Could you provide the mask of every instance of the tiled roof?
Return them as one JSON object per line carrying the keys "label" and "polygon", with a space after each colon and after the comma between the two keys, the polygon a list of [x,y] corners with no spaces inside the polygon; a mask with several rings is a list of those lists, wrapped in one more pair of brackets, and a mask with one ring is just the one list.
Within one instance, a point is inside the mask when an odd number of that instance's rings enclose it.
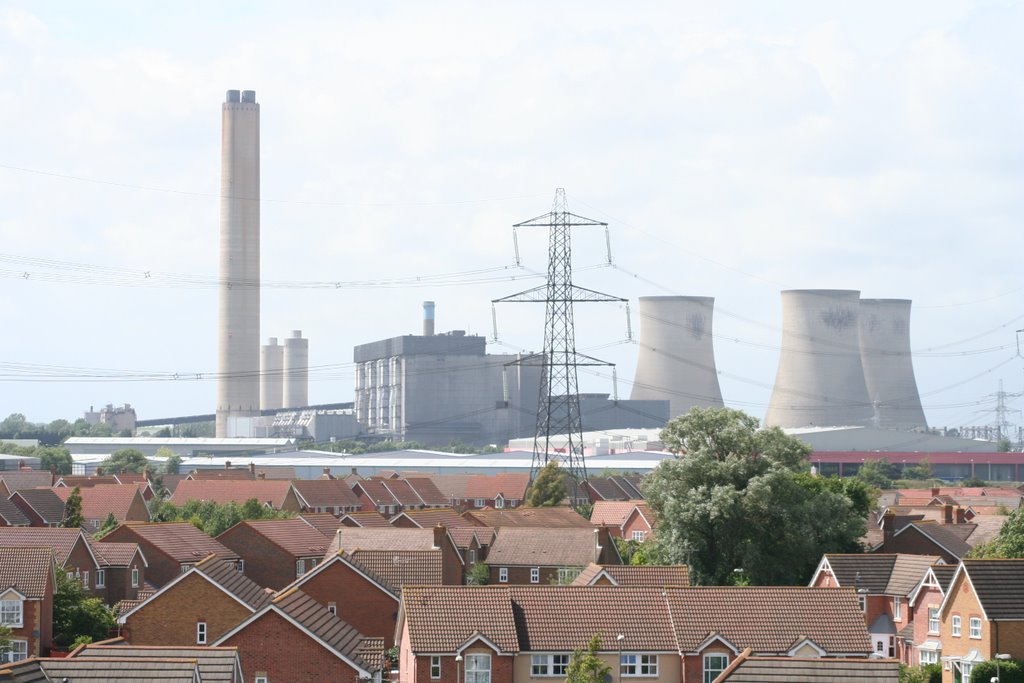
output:
{"label": "tiled roof", "polygon": [[605,525],[617,527],[621,527],[627,520],[637,506],[641,501],[598,500],[593,503],[593,509],[590,520],[593,525]]}
{"label": "tiled roof", "polygon": [[738,648],[751,648],[759,654],[787,653],[798,639],[808,638],[831,654],[869,654],[872,650],[864,620],[853,589],[790,587],[692,587],[666,589],[680,651],[693,652],[712,634],[718,634]]}
{"label": "tiled roof", "polygon": [[390,550],[364,550],[359,549],[344,553],[348,559],[396,595],[400,592],[403,586],[412,585],[424,585],[439,586],[443,584],[443,554],[437,550],[398,551]]}
{"label": "tiled roof", "polygon": [[344,526],[363,527],[388,527],[390,525],[387,519],[375,511],[360,511],[362,512],[347,513],[339,518],[339,523]]}
{"label": "tiled roof", "polygon": [[117,481],[122,484],[148,484],[149,482],[146,473],[123,472],[119,472],[116,476]]}
{"label": "tiled roof", "polygon": [[645,499],[641,486],[642,477],[638,476],[614,476],[610,478],[633,499]]}
{"label": "tiled roof", "polygon": [[[390,479],[383,480],[383,484],[399,503],[404,506],[420,506],[426,503],[408,481],[403,479]],[[446,500],[440,504],[446,504]]]}
{"label": "tiled roof", "polygon": [[45,674],[53,681],[113,681],[117,680],[136,683],[193,683],[198,677],[198,664],[195,658],[154,658],[142,660],[135,658],[77,657],[75,658],[50,658],[38,660]]}
{"label": "tiled roof", "polygon": [[116,603],[113,607],[114,615],[119,618],[128,612],[134,609],[140,605],[150,596],[146,598],[131,600],[122,600]]}
{"label": "tiled roof", "polygon": [[380,660],[375,661],[366,657],[367,646],[363,643],[365,637],[351,626],[300,590],[291,589],[274,598],[272,603],[267,609],[276,608],[293,619],[332,648],[371,673],[380,669]]}
{"label": "tiled roof", "polygon": [[449,500],[437,487],[430,478],[423,477],[412,477],[405,480],[410,487],[414,490],[417,495],[425,504],[433,506],[443,506],[449,504]]}
{"label": "tiled roof", "polygon": [[984,560],[962,559],[963,570],[969,578],[986,615],[990,620],[1024,620],[1024,559],[1004,559]]}
{"label": "tiled roof", "polygon": [[63,520],[64,510],[64,502],[57,494],[55,489],[49,488],[40,488],[36,489],[21,489],[15,495],[33,510],[48,524],[59,524]]}
{"label": "tiled roof", "polygon": [[392,523],[399,517],[406,517],[420,528],[432,528],[440,524],[450,529],[460,527],[477,528],[475,524],[451,508],[426,508],[414,510],[406,510],[392,518]]}
{"label": "tiled roof", "polygon": [[7,498],[0,496],[0,516],[5,522],[5,526],[28,526],[31,522],[18,507]]}
{"label": "tiled roof", "polygon": [[133,542],[113,542],[101,543],[86,535],[87,541],[101,567],[127,567],[138,552],[140,553],[138,544]]}
{"label": "tiled roof", "polygon": [[450,535],[458,548],[463,549],[468,549],[472,544],[474,537],[481,546],[490,546],[493,542],[495,535],[494,530],[488,527],[468,526],[461,526],[448,529]]}
{"label": "tiled roof", "polygon": [[529,473],[503,473],[491,475],[472,475],[465,488],[464,495],[460,498],[471,499],[480,499],[491,500],[496,498],[499,494],[506,500],[514,499],[523,501],[529,482]]}
{"label": "tiled roof", "polygon": [[356,482],[353,486],[353,492],[358,486],[374,505],[397,505],[399,502],[394,495],[384,484],[384,480],[378,479],[367,479]]}
{"label": "tiled roof", "polygon": [[194,567],[194,571],[200,572],[205,576],[254,610],[258,609],[270,602],[271,597],[264,589],[240,572],[233,562],[210,558],[199,563]]}
{"label": "tiled roof", "polygon": [[160,476],[160,480],[164,488],[171,494],[176,490],[177,485],[189,476],[186,474],[164,474]]}
{"label": "tiled roof", "polygon": [[0,527],[0,547],[47,547],[52,548],[57,566],[64,566],[77,542],[84,542],[84,534],[80,529],[35,527]]}
{"label": "tiled roof", "polygon": [[[117,520],[122,521],[126,520],[130,507],[137,497],[141,498],[141,494],[137,486],[133,484],[99,484],[79,489],[82,502],[82,514],[85,519],[105,519],[111,511]],[[73,488],[60,487],[53,490],[60,499],[65,502],[73,492]]]}
{"label": "tiled roof", "polygon": [[507,527],[498,530],[497,537],[491,547],[486,560],[489,565],[515,565],[583,567],[596,560],[598,554],[596,529],[555,529]]}
{"label": "tiled roof", "polygon": [[361,507],[361,503],[352,490],[344,481],[333,479],[316,479],[314,480],[293,480],[292,484],[300,498],[300,502],[306,507],[314,508],[321,507],[342,507],[350,509]]}
{"label": "tiled roof", "polygon": [[239,481],[246,480],[251,481],[255,479],[253,472],[246,468],[240,468],[236,467],[230,468],[204,468],[194,470],[188,474],[188,479],[193,480],[209,480],[232,481]]}
{"label": "tiled roof", "polygon": [[933,573],[940,586],[943,593],[947,592],[953,577],[956,573],[957,565],[949,564],[937,565],[931,567]]}
{"label": "tiled roof", "polygon": [[480,524],[496,528],[517,526],[522,527],[567,528],[580,528],[593,529],[591,522],[568,507],[548,507],[544,508],[519,508],[511,510],[475,510],[464,512],[465,516],[473,518]]}
{"label": "tiled roof", "polygon": [[605,572],[618,586],[689,586],[688,568],[686,565],[650,565],[640,566],[618,565],[600,565],[592,563],[585,568],[572,583],[572,585],[589,585]]}
{"label": "tiled roof", "polygon": [[116,541],[123,542],[125,538],[138,538],[141,545],[150,545],[181,563],[195,563],[211,554],[222,558],[235,560],[239,559],[237,554],[188,522],[169,522],[167,523],[128,523],[122,525],[111,534],[101,539],[100,543],[115,542],[111,535],[116,535]]}
{"label": "tiled roof", "polygon": [[997,536],[1008,518],[1009,516],[993,514],[979,514],[970,521],[976,526],[975,530],[965,539],[967,543],[973,547],[990,541]]}
{"label": "tiled roof", "polygon": [[0,592],[13,587],[28,598],[41,599],[46,595],[47,576],[53,572],[53,550],[48,547],[0,547]]}
{"label": "tiled roof", "polygon": [[393,550],[429,550],[434,548],[434,529],[398,528],[394,527],[365,529],[350,527],[341,527],[337,531],[330,547],[330,553],[335,552],[340,549],[347,551],[354,549]]}
{"label": "tiled roof", "polygon": [[624,588],[605,586],[507,586],[515,608],[515,617],[523,650],[546,651],[562,651],[583,648],[594,634],[602,635],[603,651],[616,650],[616,634],[624,634],[623,647],[643,650],[676,651],[676,644],[669,612],[661,587],[640,587]]}
{"label": "tiled roof", "polygon": [[465,493],[471,478],[479,475],[461,474],[436,474],[429,477],[447,499],[460,499],[467,498]]}
{"label": "tiled roof", "polygon": [[[418,653],[451,653],[478,634],[493,643],[503,652],[512,653],[520,651],[511,596],[506,586],[480,586],[438,587],[411,586],[406,589],[402,605],[409,629],[409,643],[412,651]],[[576,612],[576,605],[570,611]]]}
{"label": "tiled roof", "polygon": [[338,518],[329,513],[300,513],[296,518],[302,521],[326,536],[333,538],[336,531],[341,525]]}
{"label": "tiled roof", "polygon": [[972,525],[945,525],[932,522],[923,521],[912,523],[898,533],[902,534],[909,533],[913,529],[918,531],[948,552],[959,558],[970,552],[971,546],[962,538],[961,534],[950,530],[956,527],[964,528],[970,526],[972,531],[976,528]]}
{"label": "tiled roof", "polygon": [[121,483],[114,475],[90,476],[62,475],[55,484],[63,484],[60,488],[66,487],[71,488],[78,487],[82,489],[99,485],[118,485]]}
{"label": "tiled roof", "polygon": [[301,520],[297,519],[286,519],[284,520],[252,520],[244,521],[222,533],[217,539],[229,538],[234,530],[242,526],[246,526],[278,546],[296,558],[309,557],[323,557],[330,542],[330,538]]}
{"label": "tiled roof", "polygon": [[595,503],[601,501],[621,501],[630,499],[632,497],[625,491],[613,480],[606,478],[589,478],[586,483],[591,488]]}
{"label": "tiled roof", "polygon": [[286,480],[293,481],[297,480],[297,475],[294,466],[269,466],[267,467],[256,467],[256,478],[268,480]]}
{"label": "tiled roof", "polygon": [[0,472],[0,478],[6,486],[10,494],[22,489],[31,488],[50,487],[53,483],[53,476],[49,471],[41,470],[11,470]]}
{"label": "tiled roof", "polygon": [[784,681],[788,683],[820,683],[824,681],[835,681],[839,683],[898,683],[900,666],[898,660],[872,659],[800,658],[786,657],[750,657],[745,653],[731,663],[728,669],[715,679],[714,683],[764,683],[768,681]]}
{"label": "tiled roof", "polygon": [[865,589],[874,594],[882,594],[906,596],[915,588],[929,567],[942,558],[933,555],[885,554],[827,554],[825,557],[832,569],[839,585],[843,587]]}
{"label": "tiled roof", "polygon": [[32,658],[15,663],[3,664],[0,670],[0,681],[9,681],[13,683],[51,683],[49,679],[44,672],[43,667],[43,660],[35,658]]}
{"label": "tiled roof", "polygon": [[236,681],[236,672],[241,668],[237,648],[231,647],[141,646],[124,644],[110,645],[94,645],[90,644],[78,651],[75,658],[91,658],[96,657],[129,659],[130,658],[168,658],[196,660],[203,683],[218,681]]}
{"label": "tiled roof", "polygon": [[192,499],[202,501],[212,501],[223,504],[232,501],[240,505],[251,499],[255,499],[261,504],[268,504],[274,508],[280,509],[292,487],[291,482],[286,480],[218,480],[188,479],[179,483],[169,500],[177,504],[182,504]]}

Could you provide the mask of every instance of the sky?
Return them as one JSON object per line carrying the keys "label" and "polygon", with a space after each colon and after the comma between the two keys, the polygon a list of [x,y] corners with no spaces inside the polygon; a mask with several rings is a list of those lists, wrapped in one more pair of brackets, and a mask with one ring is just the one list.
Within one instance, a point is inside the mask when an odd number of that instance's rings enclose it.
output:
{"label": "sky", "polygon": [[[131,403],[141,419],[214,411],[221,106],[227,89],[254,89],[261,106],[263,338],[299,329],[310,339],[311,403],[352,400],[352,346],[420,330],[422,300],[437,301],[437,327],[493,336],[491,300],[534,286],[546,267],[546,233],[519,230],[517,268],[512,225],[549,211],[556,188],[565,188],[571,212],[609,223],[612,268],[600,228],[574,233],[575,283],[630,299],[635,337],[637,297],[670,294],[715,296],[715,352],[725,402],[762,417],[771,394],[782,335],[780,289],[855,288],[865,297],[914,299],[911,335],[918,386],[932,427],[994,423],[995,391],[1024,392],[1015,332],[1024,326],[1019,252],[1024,180],[1024,5],[1020,2],[912,0],[904,2],[645,2],[359,2],[0,3],[0,292],[5,324],[0,340],[0,417],[17,411],[38,422],[77,417],[92,405]],[[617,365],[618,394],[629,396],[638,347],[628,341],[625,307],[590,303],[577,309],[577,346]],[[542,306],[502,306],[495,354],[542,346]],[[582,390],[611,393],[610,374],[581,374]],[[1024,400],[1009,395],[1010,420],[1020,424]]]}

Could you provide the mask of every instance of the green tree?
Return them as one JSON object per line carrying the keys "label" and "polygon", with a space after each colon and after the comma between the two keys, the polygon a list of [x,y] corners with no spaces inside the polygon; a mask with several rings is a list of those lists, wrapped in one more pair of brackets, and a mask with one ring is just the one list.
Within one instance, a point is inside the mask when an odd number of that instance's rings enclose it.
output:
{"label": "green tree", "polygon": [[73,460],[67,448],[61,447],[46,447],[40,446],[33,451],[32,456],[40,459],[40,469],[54,471],[60,475],[70,475],[72,471]]}
{"label": "green tree", "polygon": [[99,529],[94,535],[95,539],[99,540],[119,526],[119,523],[112,512],[110,512]]}
{"label": "green tree", "polygon": [[901,665],[899,671],[899,683],[941,683],[942,677],[942,669],[940,664],[935,664],[912,667]]}
{"label": "green tree", "polygon": [[975,664],[970,677],[970,683],[986,683],[996,679],[997,670],[999,683],[1024,683],[1024,662],[1017,660],[998,661],[998,669],[995,659]]}
{"label": "green tree", "polygon": [[80,528],[86,523],[82,511],[82,500],[79,487],[75,487],[70,494],[65,503],[64,514],[61,526],[65,528]]}
{"label": "green tree", "polygon": [[813,493],[819,493],[828,492],[845,496],[851,503],[856,513],[865,519],[874,508],[878,499],[878,490],[864,481],[856,477],[840,478],[836,476],[824,477],[820,476],[814,477],[806,473],[799,473],[796,478],[799,484]]}
{"label": "green tree", "polygon": [[959,484],[963,487],[988,487],[988,482],[980,478],[975,476],[971,476],[962,480]]}
{"label": "green tree", "polygon": [[558,506],[564,501],[566,494],[565,476],[560,468],[557,460],[550,460],[537,474],[526,495],[525,507],[545,507]]}
{"label": "green tree", "polygon": [[1004,437],[997,440],[997,452],[1003,453],[1012,451],[1012,443],[1010,439]]}
{"label": "green tree", "polygon": [[857,471],[856,477],[862,481],[874,487],[881,489],[891,488],[893,480],[899,477],[900,475],[898,466],[889,462],[886,458],[872,459],[866,460]]}
{"label": "green tree", "polygon": [[161,473],[166,474],[179,474],[180,467],[182,462],[182,458],[168,447],[164,446],[159,448],[154,455],[155,458],[164,460],[163,464],[161,468]]}
{"label": "green tree", "polygon": [[20,434],[30,429],[32,425],[26,421],[25,414],[17,413],[12,413],[0,423],[0,433],[9,438],[18,438]]}
{"label": "green tree", "polygon": [[659,521],[657,553],[661,562],[672,564],[688,563],[694,584],[725,585],[734,582],[737,568],[753,585],[788,585],[806,583],[823,553],[855,549],[867,523],[847,496],[827,489],[834,484],[806,486],[809,446],[773,427],[759,430],[757,420],[735,409],[696,408],[670,422],[660,435],[664,443],[682,456],[664,461],[645,479],[645,496]]}
{"label": "green tree", "polygon": [[0,625],[0,659],[4,658],[1,656],[11,651],[12,647],[11,639],[14,631],[8,626]]}
{"label": "green tree", "polygon": [[906,468],[901,478],[912,480],[927,480],[933,478],[933,471],[930,462],[923,458],[916,466]]}
{"label": "green tree", "polygon": [[487,585],[489,582],[489,567],[487,564],[477,561],[467,573],[467,584],[472,585]]}
{"label": "green tree", "polygon": [[88,597],[84,590],[81,581],[74,577],[68,577],[62,572],[56,572],[57,583],[53,606],[53,625],[54,641],[58,646],[67,647],[83,636],[90,636],[94,641],[106,639],[116,623],[114,612],[100,599]]}
{"label": "green tree", "polygon": [[976,546],[969,552],[968,556],[974,558],[1000,559],[1005,558],[1024,558],[1024,508],[1017,508],[1009,516],[1003,524],[998,533],[991,541]]}
{"label": "green tree", "polygon": [[113,452],[102,464],[103,469],[111,474],[115,474],[123,471],[135,473],[142,473],[148,466],[148,461],[145,455],[139,450],[132,448],[126,448]]}
{"label": "green tree", "polygon": [[574,651],[566,672],[565,683],[605,683],[611,677],[611,667],[605,664],[597,654],[601,646],[601,638],[596,633],[591,639],[586,649]]}

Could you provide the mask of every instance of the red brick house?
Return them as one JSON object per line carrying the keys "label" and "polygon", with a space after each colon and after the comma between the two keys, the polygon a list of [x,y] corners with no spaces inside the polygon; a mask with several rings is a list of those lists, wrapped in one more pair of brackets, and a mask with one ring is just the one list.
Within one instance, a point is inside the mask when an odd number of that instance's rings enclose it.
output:
{"label": "red brick house", "polygon": [[633,541],[642,542],[654,536],[655,518],[644,500],[612,501],[598,500],[593,505],[593,510],[590,520],[594,526],[608,526],[613,536]]}
{"label": "red brick house", "polygon": [[52,619],[53,599],[56,584],[54,554],[50,547],[0,547],[0,623],[11,629],[11,650],[1,655],[3,662],[15,662],[28,658],[48,655],[53,640],[53,623]]}
{"label": "red brick house", "polygon": [[138,544],[133,542],[123,543],[112,542],[102,543],[86,537],[90,547],[99,564],[93,581],[97,592],[104,591],[104,599],[108,605],[115,605],[124,600],[138,600],[141,592],[145,590],[147,561]]}
{"label": "red brick house", "polygon": [[382,515],[390,517],[406,509],[419,509],[433,507],[445,507],[449,505],[448,500],[433,483],[430,479],[424,478],[403,479],[399,478],[372,478],[357,481],[352,486],[352,491],[360,501],[363,511],[375,510]]}
{"label": "red brick house", "polygon": [[223,480],[187,479],[179,482],[169,500],[177,505],[185,504],[188,500],[209,501],[221,504],[232,502],[241,505],[254,498],[261,504],[274,509],[297,512],[301,509],[297,493],[289,480]]}
{"label": "red brick house", "polygon": [[931,566],[942,559],[937,556],[898,554],[826,554],[821,560],[809,585],[824,588],[844,587],[856,591],[872,641],[872,652],[876,657],[904,659],[908,657],[906,644],[907,636],[912,635],[911,621],[914,615],[908,600]]}
{"label": "red brick house", "polygon": [[268,603],[271,598],[269,593],[242,574],[232,562],[220,560],[211,555],[165,585],[144,601],[119,616],[118,623],[123,625],[123,634],[128,641],[135,645],[181,646],[186,645],[208,645]]}
{"label": "red brick house", "polygon": [[[85,528],[94,531],[99,529],[111,512],[118,522],[149,522],[151,517],[143,495],[135,484],[98,484],[79,489],[82,502],[82,513],[85,520]],[[73,488],[57,487],[52,491],[65,503],[74,490]]]}
{"label": "red brick house", "polygon": [[[329,556],[341,551],[348,553],[371,551],[382,551],[382,556],[403,552],[415,552],[423,554],[415,562],[427,562],[427,558],[434,558],[430,562],[441,567],[441,583],[445,585],[460,585],[464,578],[464,565],[460,554],[448,530],[443,527],[435,527],[431,529],[411,529],[390,527],[381,529],[371,528],[366,529],[342,527],[337,532],[328,549]],[[413,576],[419,569],[412,563],[404,563],[397,559],[387,559],[396,566],[390,571],[403,575]],[[398,586],[413,583],[408,580],[399,580]]]}
{"label": "red brick house", "polygon": [[915,666],[939,663],[941,655],[941,622],[939,610],[958,565],[933,565],[926,571],[925,575],[909,596],[909,604],[911,613],[909,633],[904,627],[897,635],[898,639],[902,637],[904,641],[902,663]]}
{"label": "red brick house", "polygon": [[33,527],[60,527],[64,516],[64,502],[52,488],[40,488],[36,489],[22,489],[15,492],[9,499],[25,516]]}
{"label": "red brick house", "polygon": [[256,520],[242,521],[217,536],[216,540],[236,553],[243,560],[243,573],[259,585],[276,590],[283,588],[316,566],[323,558],[332,539],[300,519],[283,520]]}
{"label": "red brick house", "polygon": [[0,526],[12,526],[17,527],[30,526],[30,520],[17,506],[5,497],[0,497]]}
{"label": "red brick house", "polygon": [[488,552],[486,560],[489,567],[491,584],[545,584],[556,582],[566,583],[572,581],[584,568],[592,563],[603,564],[621,564],[622,561],[606,527],[579,529],[553,529],[525,527],[507,527],[497,530],[496,537]]}
{"label": "red brick house", "polygon": [[367,638],[299,589],[291,589],[280,594],[217,640],[215,646],[237,646],[243,668],[255,681],[265,683],[298,683],[332,681],[380,680],[384,650],[382,638]]}
{"label": "red brick house", "polygon": [[101,539],[99,543],[136,543],[142,550],[147,562],[147,580],[157,587],[167,584],[208,556],[213,555],[219,559],[231,561],[240,566],[240,556],[186,521],[164,523],[134,523],[122,524]]}
{"label": "red brick house", "polygon": [[301,512],[322,513],[329,513],[337,517],[350,512],[355,512],[362,509],[362,503],[347,483],[342,480],[332,479],[316,479],[312,480],[293,480],[292,484],[297,496]]}
{"label": "red brick house", "polygon": [[105,598],[106,592],[104,588],[98,588],[96,584],[97,572],[100,568],[100,562],[93,552],[86,534],[81,529],[28,527],[0,527],[0,547],[20,548],[47,547],[52,549],[57,569],[64,572],[67,577],[76,577],[81,580],[87,592],[94,596]]}
{"label": "red brick house", "polygon": [[529,481],[529,473],[503,473],[491,475],[472,475],[467,482],[462,497],[453,503],[461,508],[472,509],[490,508],[495,509],[513,509],[519,507],[525,499]]}

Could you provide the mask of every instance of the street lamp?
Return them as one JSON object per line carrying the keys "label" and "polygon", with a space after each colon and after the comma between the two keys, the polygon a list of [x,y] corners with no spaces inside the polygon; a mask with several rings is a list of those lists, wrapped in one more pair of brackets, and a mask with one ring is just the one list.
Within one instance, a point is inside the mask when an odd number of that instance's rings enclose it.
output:
{"label": "street lamp", "polygon": [[617,680],[621,683],[622,653],[622,649],[623,643],[625,636],[620,633],[616,636],[618,656],[617,668],[618,670]]}
{"label": "street lamp", "polygon": [[997,671],[997,675],[991,679],[991,683],[1000,683],[1000,661],[1003,661],[1011,659],[1011,654],[1002,654],[998,653],[994,655],[994,657],[996,663]]}
{"label": "street lamp", "polygon": [[457,654],[455,658],[456,665],[457,669],[457,673],[456,680],[457,682],[461,681],[461,663],[463,660],[462,654]]}

